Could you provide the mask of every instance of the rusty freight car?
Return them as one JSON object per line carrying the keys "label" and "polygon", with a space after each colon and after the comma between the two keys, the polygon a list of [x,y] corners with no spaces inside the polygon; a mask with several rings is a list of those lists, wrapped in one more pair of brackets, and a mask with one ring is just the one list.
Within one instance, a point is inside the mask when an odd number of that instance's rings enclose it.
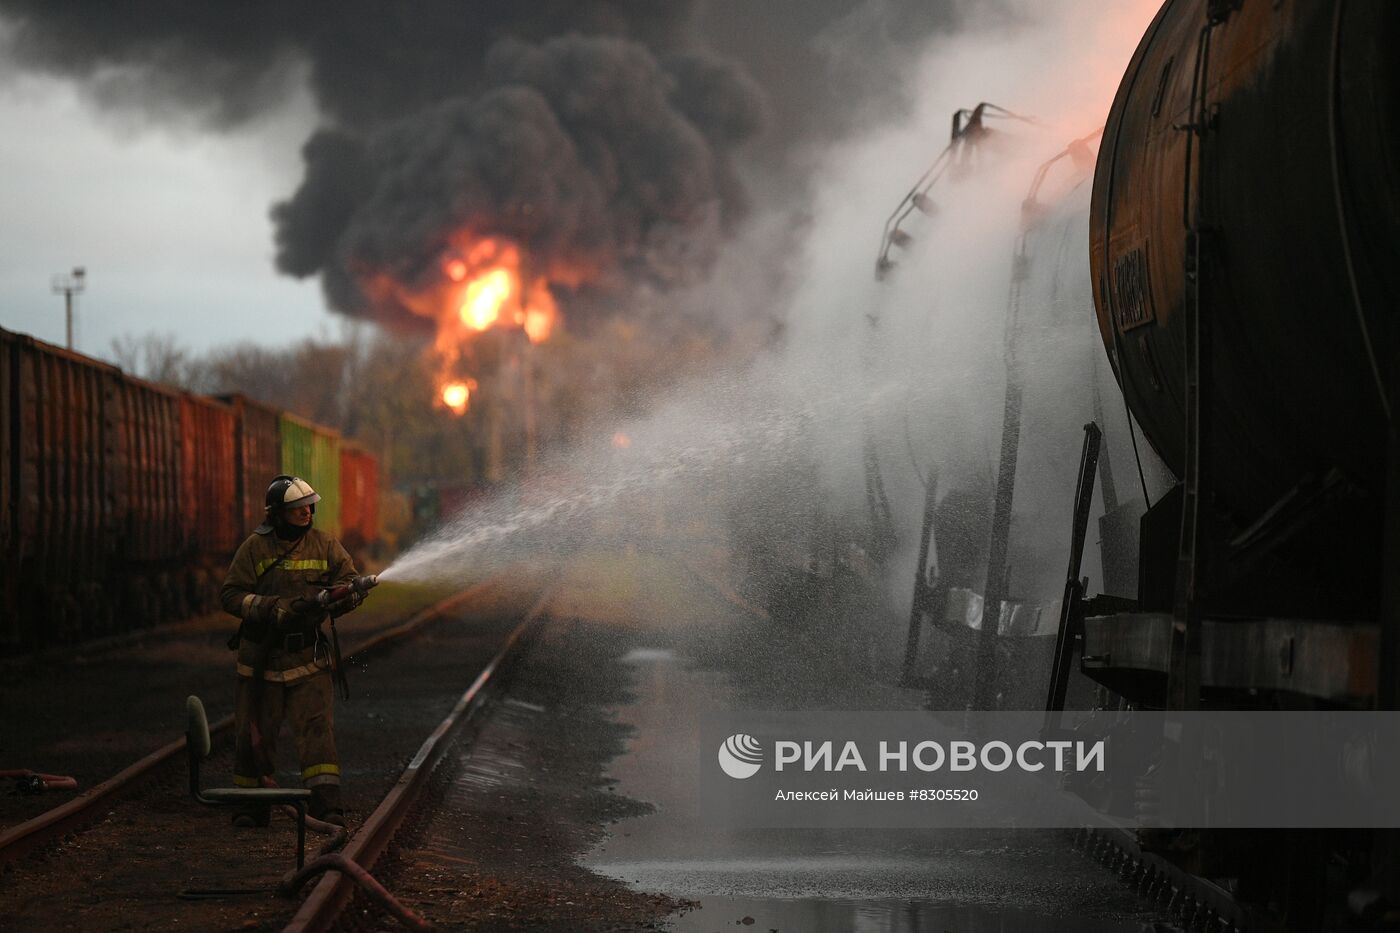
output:
{"label": "rusty freight car", "polygon": [[186,533],[185,589],[192,608],[198,611],[211,611],[215,606],[214,596],[227,568],[227,559],[242,539],[235,451],[236,432],[236,413],[233,407],[211,398],[185,393],[181,399],[182,457],[181,483]]}
{"label": "rusty freight car", "polygon": [[0,654],[42,649],[146,627],[209,609],[233,549],[262,519],[266,483],[279,472],[295,472],[329,493],[317,525],[338,535],[344,507],[352,540],[362,547],[377,539],[379,474],[376,458],[361,448],[343,448],[338,433],[241,396],[213,399],[131,377],[116,367],[20,334],[0,330],[0,544],[8,559],[0,564]]}
{"label": "rusty freight car", "polygon": [[178,392],[150,382],[119,375],[113,382],[111,414],[117,426],[115,468],[110,475],[116,514],[112,542],[118,557],[103,585],[110,604],[121,614],[117,628],[138,628],[184,614],[187,602],[176,578],[184,545],[181,475],[181,398]]}
{"label": "rusty freight car", "polygon": [[343,442],[341,446],[339,475],[341,540],[362,566],[366,549],[375,542],[378,536],[379,488],[379,462],[360,446],[350,442]]}
{"label": "rusty freight car", "polygon": [[[112,405],[121,371],[23,335],[0,331],[0,351],[4,357],[6,452],[6,534],[5,607],[14,611],[5,633],[7,639],[28,643],[98,634],[107,628],[110,616],[97,598],[113,557],[116,502],[112,475],[119,466],[116,408]],[[42,629],[33,623],[44,619]]]}
{"label": "rusty freight car", "polygon": [[234,463],[237,482],[236,511],[240,540],[261,523],[265,513],[265,492],[271,478],[282,471],[279,411],[240,394],[221,396],[235,411]]}

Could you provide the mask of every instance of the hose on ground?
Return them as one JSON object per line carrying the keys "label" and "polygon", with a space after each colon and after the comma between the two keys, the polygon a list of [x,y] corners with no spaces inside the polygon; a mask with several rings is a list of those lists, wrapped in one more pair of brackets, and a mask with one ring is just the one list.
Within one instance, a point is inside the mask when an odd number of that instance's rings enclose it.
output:
{"label": "hose on ground", "polygon": [[433,931],[435,927],[414,911],[403,905],[361,866],[341,853],[318,856],[301,869],[289,872],[279,884],[278,893],[286,897],[295,897],[307,880],[326,871],[339,871],[353,881],[378,905],[410,929],[421,931]]}
{"label": "hose on ground", "polygon": [[75,777],[41,773],[28,769],[0,770],[0,779],[16,779],[18,793],[35,794],[48,790],[63,789],[76,790],[78,786]]}
{"label": "hose on ground", "polygon": [[[320,820],[308,814],[305,818],[306,827],[314,832],[332,837],[324,843],[317,852],[315,857],[319,857],[335,851],[343,847],[348,837],[347,827]],[[282,805],[277,808],[295,822],[297,816],[297,811],[295,807],[290,805]]]}
{"label": "hose on ground", "polygon": [[[333,836],[316,852],[316,858],[335,851],[344,845],[348,837],[348,830],[343,826],[326,822],[307,814],[305,818],[306,827],[316,833]],[[281,805],[277,808],[294,821],[297,819],[297,809],[291,805]],[[260,786],[264,787],[275,788],[280,786],[272,776],[263,776],[260,781]]]}

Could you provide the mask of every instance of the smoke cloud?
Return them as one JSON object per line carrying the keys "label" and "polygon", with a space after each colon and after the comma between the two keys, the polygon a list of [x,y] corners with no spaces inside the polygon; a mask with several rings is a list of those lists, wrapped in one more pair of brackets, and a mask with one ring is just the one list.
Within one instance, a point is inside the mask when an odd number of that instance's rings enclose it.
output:
{"label": "smoke cloud", "polygon": [[[75,78],[98,105],[228,129],[249,123],[281,99],[291,81],[305,79],[326,121],[304,145],[305,176],[295,192],[273,208],[279,270],[301,278],[320,274],[329,303],[339,311],[404,325],[423,322],[380,292],[367,296],[363,283],[381,274],[411,286],[426,285],[453,233],[508,237],[522,245],[538,269],[609,291],[632,285],[671,287],[701,278],[750,204],[735,162],[748,144],[749,162],[780,159],[810,141],[838,134],[871,94],[884,101],[888,75],[913,55],[925,35],[956,24],[958,4],[892,0],[758,4],[692,0],[544,0],[537,2],[427,0],[412,4],[348,2],[200,4],[155,0],[116,6],[94,0],[59,4],[30,0],[0,0],[6,55],[20,67]],[[710,44],[736,48],[738,58],[717,55]]]}
{"label": "smoke cloud", "polygon": [[[307,175],[299,192],[273,210],[278,226],[278,266],[290,274],[307,275],[327,268],[332,300],[343,310],[359,312],[370,304],[354,284],[380,272],[400,282],[427,287],[439,273],[439,259],[464,230],[476,236],[503,236],[525,247],[533,266],[567,282],[619,273],[630,279],[669,284],[707,264],[720,230],[743,213],[744,199],[730,167],[729,149],[758,128],[762,98],[740,74],[693,53],[669,59],[685,76],[678,83],[646,49],[623,39],[569,35],[537,45],[505,38],[489,50],[484,67],[490,87],[475,97],[449,99],[365,134],[323,129],[306,146]],[[381,308],[409,321],[411,312]]]}

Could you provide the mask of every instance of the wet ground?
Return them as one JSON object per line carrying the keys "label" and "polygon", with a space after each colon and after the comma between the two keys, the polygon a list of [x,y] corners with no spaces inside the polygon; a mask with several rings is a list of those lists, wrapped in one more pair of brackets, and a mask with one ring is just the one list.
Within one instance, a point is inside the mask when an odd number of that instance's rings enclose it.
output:
{"label": "wet ground", "polygon": [[[505,679],[505,695],[470,726],[476,741],[440,767],[431,795],[436,807],[411,823],[396,841],[398,857],[374,870],[392,891],[446,929],[496,930],[867,931],[1136,933],[1154,918],[1107,873],[1075,852],[1055,833],[787,830],[721,830],[707,823],[697,804],[698,721],[709,711],[728,709],[919,709],[922,695],[896,689],[887,626],[827,617],[800,628],[781,627],[675,554],[624,550],[575,558],[548,579],[555,585],[541,636]],[[224,813],[193,807],[181,788],[182,768],[131,799],[115,802],[103,822],[0,876],[0,929],[276,929],[296,906],[265,895],[238,902],[187,902],[175,894],[190,885],[271,884],[290,863],[289,826],[276,820],[271,830],[232,833]],[[544,587],[543,574],[481,601],[470,614],[386,653],[351,681],[355,699],[337,709],[352,822],[362,820],[492,647]],[[94,694],[46,702],[42,671],[5,689],[37,717],[47,710],[71,731],[55,735],[31,722],[10,727],[30,752],[61,762],[67,748],[102,744],[97,737],[128,722],[134,750],[180,729],[174,696],[207,677],[215,717],[228,654],[214,651],[215,631],[190,631],[196,664],[181,652],[138,649],[124,662],[99,664],[110,684]],[[164,669],[177,654],[188,664],[182,676]]]}
{"label": "wet ground", "polygon": [[[271,894],[272,887],[294,865],[295,824],[278,814],[265,829],[233,829],[226,810],[201,807],[188,797],[183,759],[163,769],[128,795],[104,804],[95,825],[0,867],[0,930],[280,930],[299,904]],[[413,637],[388,647],[351,673],[352,700],[337,703],[335,714],[348,820],[353,827],[363,820],[402,773],[404,766],[538,596],[544,582],[521,575],[514,586],[493,586],[479,591],[477,600],[425,626]],[[93,698],[92,703],[119,703],[123,694],[134,699],[125,712],[132,731],[165,739],[160,720],[137,719],[143,689],[178,690],[182,681],[168,670],[153,684],[141,681],[142,668],[121,683],[113,676],[112,694]],[[204,766],[204,786],[226,786],[232,768],[227,741]],[[254,888],[258,893],[222,900],[183,900],[181,890],[207,888]],[[182,728],[183,693],[171,709],[151,714],[162,717],[171,738]],[[295,787],[294,754],[288,741],[281,749],[282,783]],[[309,834],[308,852],[313,854],[323,839]],[[232,676],[225,668],[218,679],[230,692]],[[120,712],[93,707],[96,714],[106,718]],[[360,626],[375,624],[370,616]]]}
{"label": "wet ground", "polygon": [[[234,690],[234,654],[225,644],[238,623],[230,615],[219,613],[136,635],[127,644],[100,650],[77,647],[68,652],[0,662],[0,769],[24,769],[76,777],[80,793],[183,734],[185,697],[192,694],[202,697],[211,723],[231,712]],[[446,587],[408,587],[385,584],[360,609],[336,622],[346,651],[454,591]],[[0,782],[0,829],[22,822],[73,797],[75,792],[52,791],[39,795],[15,795],[7,782]],[[350,678],[368,716],[374,681],[352,668]],[[355,705],[343,711],[353,718]]]}
{"label": "wet ground", "polygon": [[532,644],[525,658],[508,675],[507,696],[490,706],[470,744],[454,747],[435,773],[428,795],[432,809],[395,838],[395,856],[382,862],[375,872],[400,900],[444,930],[503,931],[595,931],[657,929],[685,902],[631,886],[579,864],[579,858],[605,838],[609,824],[650,811],[648,805],[619,793],[602,772],[608,761],[623,753],[630,731],[606,711],[628,700],[617,664],[618,631],[605,624],[553,617]]}
{"label": "wet ground", "polygon": [[618,722],[633,730],[625,752],[608,764],[606,774],[617,781],[616,792],[649,803],[654,811],[620,821],[583,862],[593,870],[628,882],[633,888],[697,903],[670,919],[668,929],[698,933],[731,929],[798,931],[1031,931],[1035,933],[1136,933],[1157,917],[1107,873],[1071,849],[1064,834],[1047,831],[724,830],[707,823],[698,803],[698,729],[706,713],[734,709],[919,709],[924,696],[889,686],[895,675],[878,632],[826,629],[834,620],[817,621],[806,632],[785,631],[742,610],[721,594],[653,607],[635,605],[651,618],[634,618],[617,647],[629,700],[613,709]]}

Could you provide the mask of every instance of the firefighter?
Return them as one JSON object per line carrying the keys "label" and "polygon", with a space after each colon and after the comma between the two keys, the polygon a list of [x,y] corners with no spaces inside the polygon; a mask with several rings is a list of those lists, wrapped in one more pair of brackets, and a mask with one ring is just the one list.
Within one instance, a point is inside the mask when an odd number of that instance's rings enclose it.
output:
{"label": "firefighter", "polygon": [[[274,478],[266,493],[266,519],[237,551],[221,591],[221,606],[242,621],[229,646],[237,649],[235,785],[256,788],[275,773],[276,744],[283,720],[288,722],[298,753],[303,785],[313,792],[308,811],[315,818],[344,826],[339,763],[333,736],[333,664],[338,664],[338,650],[327,640],[322,623],[358,606],[364,595],[357,593],[324,607],[313,601],[327,587],[349,583],[357,574],[351,558],[336,538],[312,527],[315,505],[321,498],[304,479],[284,474]],[[236,811],[233,819],[236,826],[267,825],[269,814],[266,807]]]}

